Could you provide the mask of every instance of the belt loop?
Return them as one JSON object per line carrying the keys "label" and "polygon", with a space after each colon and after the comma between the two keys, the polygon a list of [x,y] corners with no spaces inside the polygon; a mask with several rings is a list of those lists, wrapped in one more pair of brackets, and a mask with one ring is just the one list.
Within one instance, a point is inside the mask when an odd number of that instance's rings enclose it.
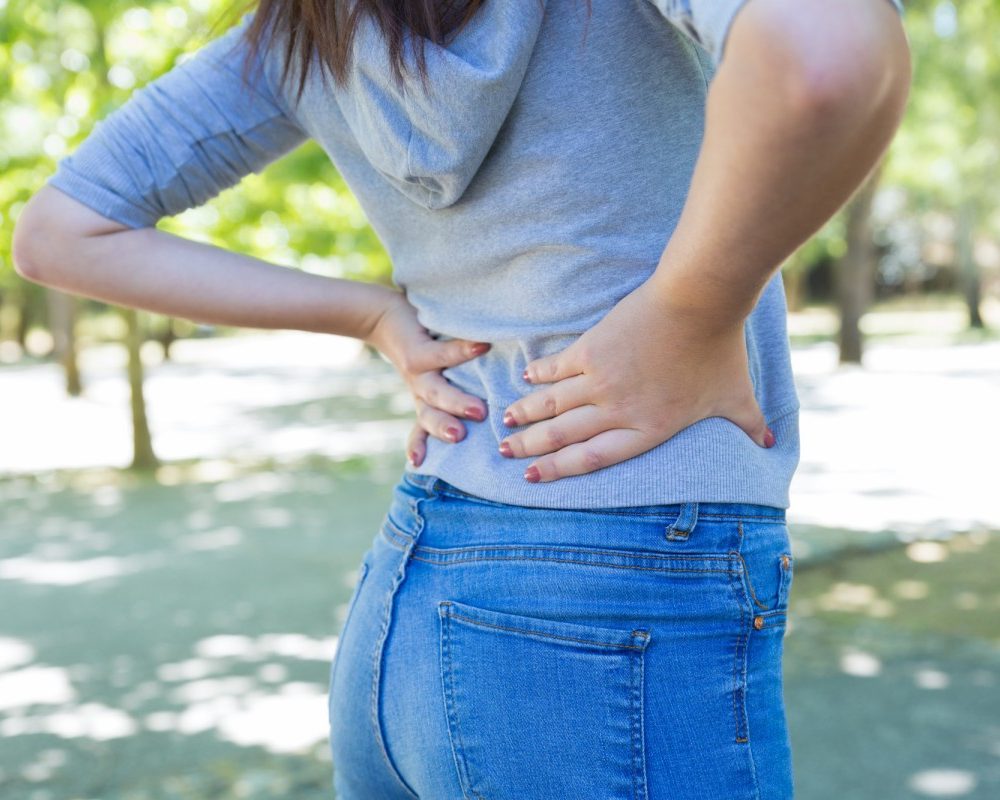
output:
{"label": "belt loop", "polygon": [[666,540],[679,540],[683,541],[688,539],[697,522],[698,514],[698,502],[687,502],[681,504],[681,509],[675,522],[666,528]]}

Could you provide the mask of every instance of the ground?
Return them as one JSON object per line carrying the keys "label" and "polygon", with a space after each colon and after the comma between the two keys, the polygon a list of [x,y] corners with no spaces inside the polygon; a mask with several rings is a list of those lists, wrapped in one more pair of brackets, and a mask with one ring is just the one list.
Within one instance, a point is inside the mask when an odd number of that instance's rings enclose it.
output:
{"label": "ground", "polygon": [[[409,399],[388,363],[358,359],[356,342],[335,337],[280,333],[178,342],[174,362],[150,367],[147,394],[157,452],[169,463],[155,481],[125,474],[130,436],[119,352],[111,347],[87,350],[84,363],[85,398],[65,399],[56,367],[44,363],[0,367],[5,409],[0,454],[0,629],[0,797],[30,800],[125,800],[265,798],[330,798],[325,689],[337,630],[361,554],[371,541],[402,465],[402,445],[411,422]],[[873,339],[863,368],[837,368],[832,344],[811,334],[812,317],[793,318],[794,363],[802,406],[802,459],[789,511],[796,563],[784,668],[799,800],[873,800],[945,797],[991,800],[1000,795],[1000,504],[996,498],[1000,340],[967,340],[936,330],[920,338],[886,335]]]}

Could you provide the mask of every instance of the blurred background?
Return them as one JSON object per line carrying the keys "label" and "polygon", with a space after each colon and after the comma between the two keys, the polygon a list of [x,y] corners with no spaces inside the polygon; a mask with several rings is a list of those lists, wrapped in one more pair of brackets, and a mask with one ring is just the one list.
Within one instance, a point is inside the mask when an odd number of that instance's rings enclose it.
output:
{"label": "blurred background", "polygon": [[[229,5],[218,0],[169,0],[162,2],[0,0],[0,799],[5,800],[329,798],[326,693],[329,666],[361,556],[375,533],[403,463],[405,438],[413,418],[411,397],[391,366],[356,340],[305,333],[225,329],[114,307],[28,283],[15,273],[10,258],[11,231],[22,206],[101,117],[210,38],[209,28]],[[1000,1],[913,0],[905,5],[916,75],[905,123],[882,166],[837,217],[783,266],[795,371],[802,404],[802,457],[789,512],[797,566],[786,641],[786,691],[800,800],[955,797],[982,800],[1000,798],[1000,204]],[[206,205],[160,223],[164,229],[319,274],[390,283],[391,265],[353,197],[321,149],[311,142]]]}

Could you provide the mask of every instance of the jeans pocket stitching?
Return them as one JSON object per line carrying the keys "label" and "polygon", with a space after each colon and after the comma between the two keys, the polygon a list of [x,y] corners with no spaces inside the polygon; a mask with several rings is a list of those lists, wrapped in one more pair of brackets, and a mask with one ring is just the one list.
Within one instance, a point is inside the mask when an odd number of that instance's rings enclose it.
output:
{"label": "jeans pocket stitching", "polygon": [[474,787],[474,779],[463,737],[455,679],[458,671],[454,659],[454,624],[465,625],[470,629],[491,630],[515,634],[523,638],[564,643],[556,645],[571,647],[581,644],[610,654],[614,649],[628,661],[626,706],[628,710],[628,758],[632,800],[648,800],[648,788],[646,772],[644,710],[644,654],[650,640],[650,631],[646,629],[614,629],[493,611],[448,600],[438,602],[440,645],[440,671],[444,706],[453,758],[464,795],[475,800],[485,800],[485,796]]}
{"label": "jeans pocket stitching", "polygon": [[747,679],[746,674],[750,627],[747,623],[747,611],[753,617],[753,610],[747,590],[746,566],[739,574],[732,572],[732,586],[739,611],[739,623],[734,650],[732,681],[732,696],[735,731],[735,742],[739,744],[749,743],[748,716],[746,705],[746,697]]}

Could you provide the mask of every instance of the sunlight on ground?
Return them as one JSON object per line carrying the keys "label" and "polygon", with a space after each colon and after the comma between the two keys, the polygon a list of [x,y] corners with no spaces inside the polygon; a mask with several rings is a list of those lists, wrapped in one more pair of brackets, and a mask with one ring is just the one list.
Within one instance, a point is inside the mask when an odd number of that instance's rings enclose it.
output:
{"label": "sunlight on ground", "polygon": [[925,535],[978,526],[1000,528],[1000,504],[997,500],[995,454],[1000,451],[1000,425],[990,424],[1000,406],[1000,341],[966,346],[906,346],[880,342],[869,345],[864,367],[836,366],[836,347],[825,343],[793,350],[793,361],[801,406],[801,460],[791,488],[790,522],[863,530],[893,529]]}
{"label": "sunlight on ground", "polygon": [[[95,701],[80,702],[71,677],[72,669],[28,663],[35,657],[31,643],[6,636],[0,643],[0,732],[4,737],[46,733],[65,738],[85,737],[96,741],[137,735],[142,729],[155,732],[178,732],[187,736],[211,730],[222,740],[241,746],[257,746],[274,753],[306,753],[328,741],[326,685],[287,680],[287,668],[273,658],[313,660],[329,664],[336,647],[337,637],[317,639],[296,633],[274,633],[257,636],[219,635],[196,641],[192,659],[159,665],[156,682],[148,681],[123,694],[122,704],[127,708],[158,699],[176,707],[140,715]],[[260,664],[254,676],[230,674],[239,662]]]}
{"label": "sunlight on ground", "polygon": [[28,583],[65,586],[82,584],[137,572],[165,563],[163,557],[156,554],[124,557],[106,556],[86,559],[70,560],[47,560],[29,556],[13,557],[0,560],[0,579],[16,580]]}

